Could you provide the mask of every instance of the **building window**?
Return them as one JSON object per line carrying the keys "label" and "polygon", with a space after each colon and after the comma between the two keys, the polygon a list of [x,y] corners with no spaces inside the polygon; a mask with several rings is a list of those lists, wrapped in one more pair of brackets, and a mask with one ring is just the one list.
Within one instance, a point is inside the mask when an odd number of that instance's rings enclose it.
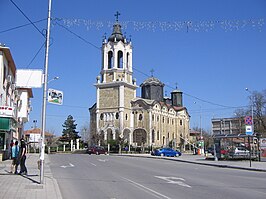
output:
{"label": "building window", "polygon": [[152,131],[152,143],[156,142],[155,141],[155,133],[153,129]]}
{"label": "building window", "polygon": [[117,111],[116,115],[116,119],[119,119],[119,113]]}
{"label": "building window", "polygon": [[154,121],[154,115],[152,115],[152,121]]}
{"label": "building window", "polygon": [[159,140],[160,136],[160,134],[158,130],[157,132],[157,140]]}
{"label": "building window", "polygon": [[125,118],[127,121],[128,119],[128,115],[126,113]]}
{"label": "building window", "polygon": [[104,116],[102,112],[100,115],[100,120],[103,120]]}
{"label": "building window", "polygon": [[168,125],[170,123],[170,119],[168,117]]}
{"label": "building window", "polygon": [[139,120],[141,121],[143,118],[142,114],[139,114]]}
{"label": "building window", "polygon": [[126,67],[129,68],[129,53],[127,53],[127,54]]}
{"label": "building window", "polygon": [[110,51],[108,53],[108,69],[114,68],[113,67],[113,53],[114,52]]}
{"label": "building window", "polygon": [[123,68],[123,52],[122,51],[118,51],[118,55],[117,60],[118,65],[117,68]]}
{"label": "building window", "polygon": [[159,122],[159,116],[157,116],[157,122]]}
{"label": "building window", "polygon": [[183,125],[183,121],[181,119],[180,121],[180,125],[182,126]]}
{"label": "building window", "polygon": [[165,118],[163,116],[163,124],[165,122]]}

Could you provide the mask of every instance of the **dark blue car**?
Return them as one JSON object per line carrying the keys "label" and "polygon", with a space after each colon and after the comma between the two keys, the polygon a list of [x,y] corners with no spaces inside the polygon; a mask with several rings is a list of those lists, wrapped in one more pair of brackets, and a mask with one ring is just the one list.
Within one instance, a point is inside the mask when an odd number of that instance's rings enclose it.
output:
{"label": "dark blue car", "polygon": [[159,156],[163,156],[174,157],[181,156],[181,152],[178,151],[171,148],[159,148],[161,149],[157,149],[152,152],[152,155]]}

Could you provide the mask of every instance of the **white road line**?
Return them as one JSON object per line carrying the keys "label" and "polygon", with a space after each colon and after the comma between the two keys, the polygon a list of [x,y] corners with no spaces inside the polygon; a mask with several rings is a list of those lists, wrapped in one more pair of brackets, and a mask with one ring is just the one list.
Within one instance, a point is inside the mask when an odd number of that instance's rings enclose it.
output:
{"label": "white road line", "polygon": [[90,165],[97,166],[97,165],[93,163],[89,163],[92,164]]}
{"label": "white road line", "polygon": [[105,162],[109,160],[107,159],[96,159],[101,162]]}
{"label": "white road line", "polygon": [[158,198],[162,198],[171,199],[171,198],[164,195],[145,186],[131,180],[123,177],[120,177],[127,181],[131,183],[136,186],[136,187],[141,188],[145,191],[149,191],[147,192],[153,195]]}
{"label": "white road line", "polygon": [[154,177],[167,181],[167,183],[173,184],[177,184],[177,185],[186,187],[191,188],[191,186],[183,182],[185,182],[185,179],[177,177],[170,177],[158,176],[154,176]]}
{"label": "white road line", "polygon": [[65,165],[67,166],[63,165],[60,167],[64,168],[74,167],[74,165],[70,163],[68,164],[70,165]]}

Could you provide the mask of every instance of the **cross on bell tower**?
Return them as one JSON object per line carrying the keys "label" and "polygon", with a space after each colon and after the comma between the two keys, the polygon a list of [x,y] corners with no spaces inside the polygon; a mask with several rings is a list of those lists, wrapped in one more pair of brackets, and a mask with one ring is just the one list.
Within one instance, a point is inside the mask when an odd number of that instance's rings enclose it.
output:
{"label": "cross on bell tower", "polygon": [[154,71],[155,73],[154,69],[152,69],[150,70],[151,74],[151,77],[153,77]]}
{"label": "cross on bell tower", "polygon": [[122,15],[117,11],[115,15],[114,15],[116,18],[116,22],[118,22],[119,15]]}

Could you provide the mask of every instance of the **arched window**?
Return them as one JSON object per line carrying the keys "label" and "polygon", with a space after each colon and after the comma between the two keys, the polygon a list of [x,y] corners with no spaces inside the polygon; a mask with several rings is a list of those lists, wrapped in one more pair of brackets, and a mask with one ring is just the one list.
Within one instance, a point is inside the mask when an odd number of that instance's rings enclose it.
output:
{"label": "arched window", "polygon": [[110,51],[108,53],[108,69],[114,68],[113,67],[113,53],[114,52]]}
{"label": "arched window", "polygon": [[118,51],[117,62],[118,65],[117,68],[123,68],[123,52],[122,51]]}
{"label": "arched window", "polygon": [[117,111],[116,115],[116,119],[119,119],[119,113]]}
{"label": "arched window", "polygon": [[157,132],[157,140],[159,140],[160,136],[160,134],[158,130]]}
{"label": "arched window", "polygon": [[155,141],[155,133],[153,129],[152,131],[152,143],[156,142]]}
{"label": "arched window", "polygon": [[142,114],[139,114],[139,120],[141,121],[143,118]]}
{"label": "arched window", "polygon": [[128,70],[129,68],[129,53],[127,53],[126,66]]}

